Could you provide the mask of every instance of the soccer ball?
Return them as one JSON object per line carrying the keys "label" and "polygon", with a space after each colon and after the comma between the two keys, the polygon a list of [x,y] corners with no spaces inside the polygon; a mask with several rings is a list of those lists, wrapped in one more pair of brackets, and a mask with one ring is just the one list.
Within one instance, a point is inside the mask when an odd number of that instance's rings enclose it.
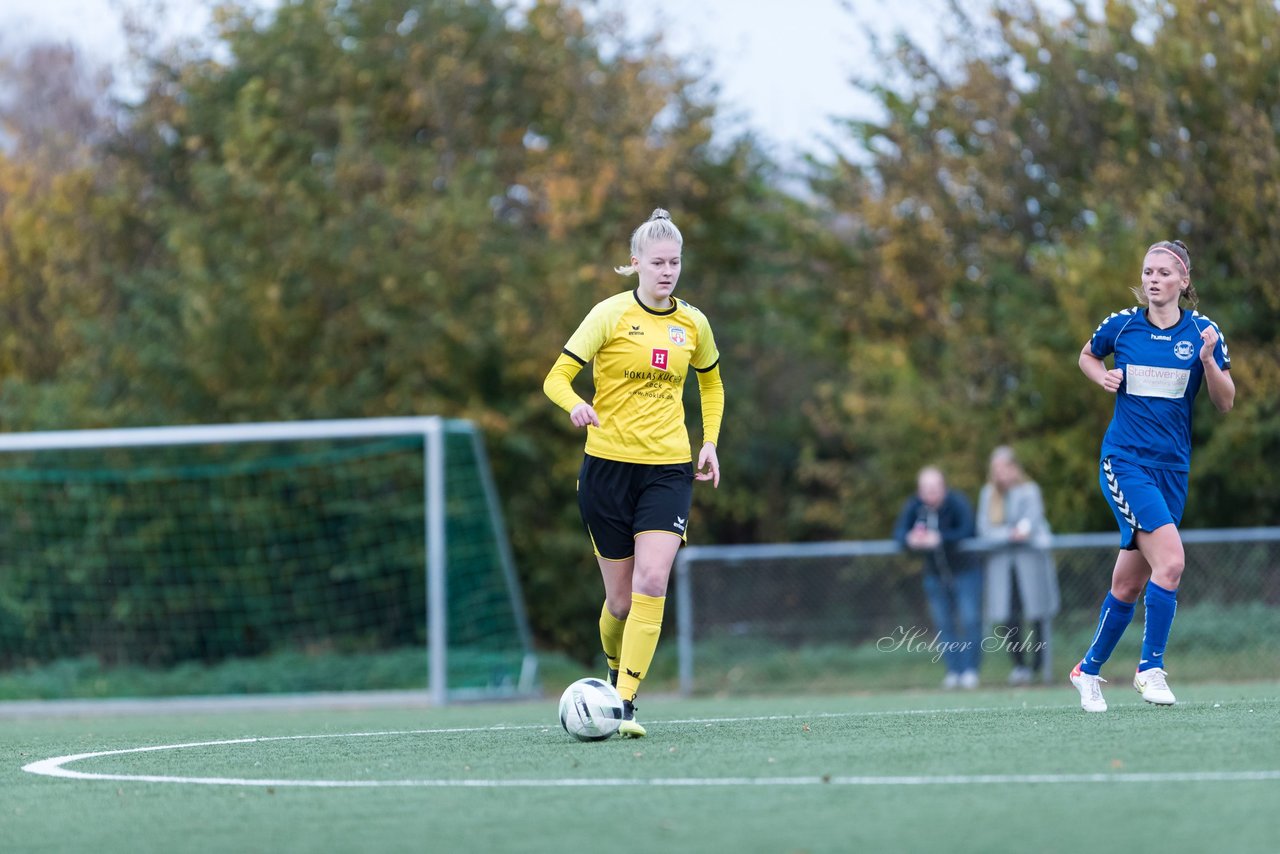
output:
{"label": "soccer ball", "polygon": [[618,730],[623,716],[623,704],[617,691],[606,681],[596,678],[583,678],[572,683],[563,693],[559,705],[559,719],[565,731],[580,741],[601,741],[609,738]]}

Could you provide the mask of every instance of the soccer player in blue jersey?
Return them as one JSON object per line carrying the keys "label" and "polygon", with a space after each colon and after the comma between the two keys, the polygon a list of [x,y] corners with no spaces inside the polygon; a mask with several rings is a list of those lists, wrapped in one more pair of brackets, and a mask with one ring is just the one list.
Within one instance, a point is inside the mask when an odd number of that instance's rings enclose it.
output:
{"label": "soccer player in blue jersey", "polygon": [[[1100,324],[1079,355],[1079,366],[1086,376],[1116,398],[1114,413],[1101,446],[1100,485],[1121,530],[1121,547],[1091,646],[1069,676],[1087,712],[1103,712],[1108,708],[1100,687],[1100,670],[1133,617],[1136,600],[1145,587],[1145,630],[1134,686],[1148,703],[1171,706],[1176,700],[1167,683],[1163,657],[1176,608],[1176,596],[1184,567],[1184,551],[1178,530],[1187,497],[1193,402],[1203,383],[1215,408],[1224,413],[1232,409],[1235,393],[1227,345],[1216,323],[1194,309],[1199,301],[1190,278],[1191,263],[1186,245],[1177,240],[1152,244],[1144,257],[1140,288],[1133,289],[1141,304],[1110,315]],[[1103,360],[1113,356],[1111,370]]]}

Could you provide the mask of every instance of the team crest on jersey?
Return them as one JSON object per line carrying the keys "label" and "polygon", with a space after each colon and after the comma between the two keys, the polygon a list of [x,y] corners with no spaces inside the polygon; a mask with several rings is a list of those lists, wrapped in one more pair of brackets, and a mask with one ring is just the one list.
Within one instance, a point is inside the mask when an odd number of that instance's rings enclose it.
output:
{"label": "team crest on jersey", "polygon": [[651,367],[664,371],[668,368],[669,351],[666,349],[653,349],[651,357]]}
{"label": "team crest on jersey", "polygon": [[686,330],[680,326],[669,326],[669,336],[672,343],[678,346],[683,346],[686,342]]}
{"label": "team crest on jersey", "polygon": [[1195,349],[1193,343],[1187,340],[1183,340],[1176,343],[1173,349],[1175,354],[1179,359],[1186,360],[1192,359],[1195,353]]}

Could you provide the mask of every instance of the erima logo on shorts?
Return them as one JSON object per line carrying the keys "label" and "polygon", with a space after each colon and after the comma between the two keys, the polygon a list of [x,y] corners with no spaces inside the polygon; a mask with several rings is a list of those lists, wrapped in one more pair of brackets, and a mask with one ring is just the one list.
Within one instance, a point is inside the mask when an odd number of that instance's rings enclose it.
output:
{"label": "erima logo on shorts", "polygon": [[651,357],[651,366],[664,371],[668,366],[669,350],[665,349],[653,349]]}
{"label": "erima logo on shorts", "polygon": [[686,519],[676,516],[675,521],[673,526],[682,533],[685,531],[686,525]]}

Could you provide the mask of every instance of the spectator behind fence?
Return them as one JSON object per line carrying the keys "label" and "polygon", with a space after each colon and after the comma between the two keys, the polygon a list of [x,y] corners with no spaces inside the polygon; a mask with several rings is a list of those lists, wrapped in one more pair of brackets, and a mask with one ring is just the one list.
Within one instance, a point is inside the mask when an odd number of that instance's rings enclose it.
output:
{"label": "spectator behind fence", "polygon": [[973,556],[958,549],[960,542],[974,536],[974,520],[970,502],[961,492],[948,489],[943,473],[936,466],[927,466],[918,473],[917,493],[906,501],[895,526],[894,538],[901,546],[923,556],[923,585],[947,671],[942,688],[974,688],[978,686],[982,636],[982,566]]}
{"label": "spectator behind fence", "polygon": [[[996,627],[994,636],[1010,654],[1014,665],[1007,681],[1014,686],[1031,683],[1034,673],[1042,668],[1046,624],[1059,610],[1059,592],[1054,562],[1048,547],[1051,535],[1038,485],[1027,477],[1012,448],[1000,445],[991,454],[987,481],[980,493],[976,526],[978,537],[1018,545],[1014,548],[998,548],[987,555],[985,562],[985,605],[986,625]],[[1027,664],[1027,652],[1031,653],[1031,665]]]}

